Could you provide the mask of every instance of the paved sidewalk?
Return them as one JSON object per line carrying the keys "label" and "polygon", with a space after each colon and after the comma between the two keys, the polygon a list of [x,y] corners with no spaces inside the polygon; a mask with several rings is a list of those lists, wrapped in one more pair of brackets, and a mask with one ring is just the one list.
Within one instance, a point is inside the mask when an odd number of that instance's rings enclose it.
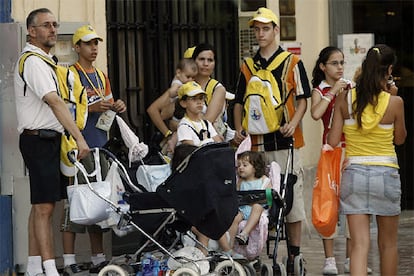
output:
{"label": "paved sidewalk", "polygon": [[[406,210],[402,212],[400,219],[399,236],[399,275],[414,275],[414,210]],[[306,262],[305,267],[307,271],[307,275],[322,275],[322,270],[324,262],[324,254],[322,241],[311,225],[312,230],[302,235],[302,242],[301,251]],[[368,263],[373,272],[371,275],[375,276],[380,275],[379,270],[379,257],[376,239],[377,239],[376,228],[372,226],[371,233],[371,246]],[[345,260],[345,244],[346,238],[342,235],[339,236],[335,241],[335,254],[339,275],[350,275],[348,274],[344,274],[344,269],[343,265]],[[286,256],[286,241],[279,242],[278,261],[282,260],[282,256]],[[272,260],[267,257],[265,254],[261,257],[262,262],[272,264]]]}

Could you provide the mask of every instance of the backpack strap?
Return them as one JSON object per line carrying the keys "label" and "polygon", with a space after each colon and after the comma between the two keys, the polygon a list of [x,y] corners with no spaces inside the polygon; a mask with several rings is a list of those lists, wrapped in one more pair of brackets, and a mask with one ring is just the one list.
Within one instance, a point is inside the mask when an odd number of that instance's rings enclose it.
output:
{"label": "backpack strap", "polygon": [[[19,62],[19,74],[22,79],[24,83],[24,96],[26,96],[26,92],[27,86],[26,80],[25,80],[23,75],[24,67],[25,62],[28,57],[33,55],[38,57],[40,58],[48,64],[55,70],[56,70],[56,66],[57,66],[54,61],[42,55],[35,52],[27,51],[28,52],[24,52],[20,57]],[[55,80],[55,84],[57,88],[58,86],[58,85]]]}
{"label": "backpack strap", "polygon": [[198,133],[197,131],[194,127],[186,123],[182,124],[187,126],[195,132],[197,136],[200,140],[201,141],[203,141],[203,135],[204,131],[207,131],[207,138],[211,138],[210,135],[211,135],[209,130],[208,129],[208,121],[204,119],[203,121],[206,126],[206,130],[202,129]]}
{"label": "backpack strap", "polygon": [[266,70],[273,71],[275,69],[287,59],[291,54],[291,53],[287,51],[283,51],[275,57],[271,63],[265,68]]}
{"label": "backpack strap", "polygon": [[211,100],[213,94],[215,89],[219,83],[217,80],[210,78],[206,85],[205,90],[207,97],[206,101],[207,105],[208,105]]}
{"label": "backpack strap", "polygon": [[252,74],[253,74],[258,71],[258,70],[263,69],[267,70],[272,71],[275,69],[287,59],[291,54],[291,53],[287,51],[283,51],[272,60],[272,61],[266,68],[262,68],[261,65],[254,62],[253,58],[250,57],[245,59],[245,62],[248,68]]}

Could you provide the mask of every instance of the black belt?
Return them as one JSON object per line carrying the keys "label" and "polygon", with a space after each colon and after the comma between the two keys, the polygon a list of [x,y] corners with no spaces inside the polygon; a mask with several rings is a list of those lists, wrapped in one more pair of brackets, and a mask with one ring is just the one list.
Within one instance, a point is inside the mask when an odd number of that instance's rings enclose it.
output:
{"label": "black belt", "polygon": [[52,139],[57,138],[60,134],[60,133],[54,130],[44,129],[35,129],[37,130],[24,129],[22,133],[22,135],[31,136],[38,136],[43,139]]}
{"label": "black belt", "polygon": [[36,130],[24,129],[22,133],[23,135],[27,135],[38,136],[39,134],[39,130]]}

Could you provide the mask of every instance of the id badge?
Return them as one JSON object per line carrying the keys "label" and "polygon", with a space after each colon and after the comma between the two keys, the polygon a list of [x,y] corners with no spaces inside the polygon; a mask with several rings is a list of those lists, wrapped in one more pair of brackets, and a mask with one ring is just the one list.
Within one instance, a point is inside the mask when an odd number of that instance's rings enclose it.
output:
{"label": "id badge", "polygon": [[101,114],[96,124],[96,128],[106,131],[109,131],[117,113],[111,110],[108,110]]}

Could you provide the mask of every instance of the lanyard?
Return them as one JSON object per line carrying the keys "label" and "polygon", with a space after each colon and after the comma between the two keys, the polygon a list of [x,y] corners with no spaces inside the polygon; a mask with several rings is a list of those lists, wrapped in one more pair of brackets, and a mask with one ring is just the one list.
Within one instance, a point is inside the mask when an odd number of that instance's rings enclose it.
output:
{"label": "lanyard", "polygon": [[96,69],[94,67],[94,70],[96,81],[98,85],[98,88],[96,88],[96,87],[85,71],[81,64],[78,61],[77,64],[78,68],[79,67],[86,78],[88,82],[91,86],[97,95],[101,97],[102,99],[106,99],[105,98],[102,92],[103,87],[101,87],[101,86]]}

